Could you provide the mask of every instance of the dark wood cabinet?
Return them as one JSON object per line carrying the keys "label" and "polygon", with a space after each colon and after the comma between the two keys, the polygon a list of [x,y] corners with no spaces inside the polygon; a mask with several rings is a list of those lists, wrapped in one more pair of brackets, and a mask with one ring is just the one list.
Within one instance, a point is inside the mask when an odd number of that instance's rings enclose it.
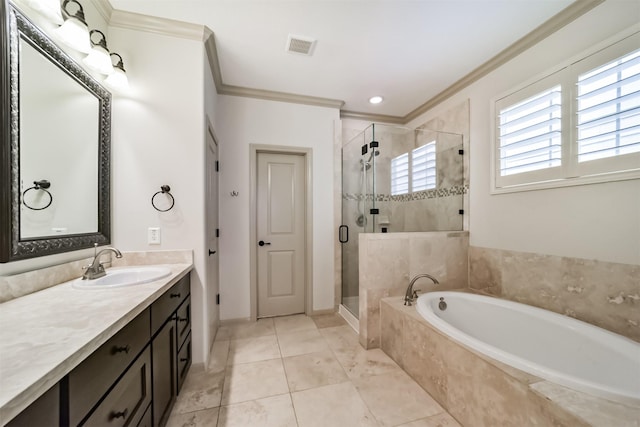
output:
{"label": "dark wood cabinet", "polygon": [[191,322],[190,289],[189,277],[187,276],[176,284],[162,296],[152,304],[151,309],[153,374],[153,400],[152,404],[153,426],[165,427],[178,393],[191,363],[191,342],[190,338]]}
{"label": "dark wood cabinet", "polygon": [[154,425],[159,426],[165,426],[176,398],[177,393],[176,380],[176,331],[175,320],[170,319],[153,339],[152,343],[153,359],[153,415]]}
{"label": "dark wood cabinet", "polygon": [[180,388],[191,364],[191,325],[190,278],[188,273],[157,299],[146,309],[114,335],[37,400],[7,424],[8,427],[59,427],[100,426],[163,427],[167,422]]}
{"label": "dark wood cabinet", "polygon": [[132,426],[137,426],[152,400],[151,379],[151,353],[148,345],[145,351],[139,356],[125,374],[121,377],[83,425],[88,427],[97,426],[113,426],[117,427]]}
{"label": "dark wood cabinet", "polygon": [[134,361],[148,344],[150,339],[150,310],[146,309],[74,369],[62,382],[67,391],[68,397],[68,408],[63,408],[63,413],[68,413],[68,425],[73,426],[81,425],[83,421],[100,400]]}
{"label": "dark wood cabinet", "polygon": [[60,422],[60,385],[56,384],[41,396],[33,403],[7,424],[7,427],[27,427],[44,426],[51,427],[58,426]]}

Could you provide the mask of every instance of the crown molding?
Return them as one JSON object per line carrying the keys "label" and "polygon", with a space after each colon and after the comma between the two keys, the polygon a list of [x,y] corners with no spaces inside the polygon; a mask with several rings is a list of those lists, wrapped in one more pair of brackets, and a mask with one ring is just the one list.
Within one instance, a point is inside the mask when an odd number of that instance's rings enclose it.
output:
{"label": "crown molding", "polygon": [[374,122],[378,122],[394,124],[406,124],[404,117],[400,116],[396,116],[379,114],[368,113],[351,111],[345,110],[340,111],[340,118],[354,119]]}
{"label": "crown molding", "polygon": [[[111,26],[137,30],[195,40],[203,41],[217,93],[225,95],[245,97],[342,109],[344,101],[340,100],[228,85],[223,80],[216,46],[214,33],[205,26],[175,20],[160,18],[113,9],[108,0],[92,0],[101,14],[105,17]],[[526,35],[512,44],[492,58],[447,88],[404,116],[397,116],[351,111],[340,111],[341,118],[347,118],[396,124],[406,124],[498,68],[557,31],[604,2],[606,0],[580,0],[573,3]]]}
{"label": "crown molding", "polygon": [[193,40],[203,41],[205,34],[205,26],[191,23],[129,12],[118,10],[113,10],[111,14],[111,18],[109,22],[110,26],[170,36]]}
{"label": "crown molding", "polygon": [[254,98],[268,100],[316,106],[329,108],[340,109],[344,106],[344,101],[335,99],[325,98],[273,91],[229,85],[222,83],[221,87],[217,88],[218,94]]}
{"label": "crown molding", "polygon": [[492,58],[420,106],[403,117],[404,124],[411,121],[460,91],[472,84],[554,33],[604,2],[606,0],[581,0],[573,3],[526,35],[512,44]]}

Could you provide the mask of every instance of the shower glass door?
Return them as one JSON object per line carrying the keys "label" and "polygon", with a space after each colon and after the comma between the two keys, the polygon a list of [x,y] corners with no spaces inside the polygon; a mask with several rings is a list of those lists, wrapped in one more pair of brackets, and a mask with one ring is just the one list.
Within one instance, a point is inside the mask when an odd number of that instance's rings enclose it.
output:
{"label": "shower glass door", "polygon": [[380,153],[377,147],[370,147],[374,134],[374,125],[372,125],[349,141],[342,149],[342,223],[340,235],[340,240],[342,244],[342,305],[350,311],[355,317],[359,317],[359,277],[358,256],[359,250],[358,237],[361,232],[374,232],[375,226],[375,215],[371,215],[371,209],[375,209],[375,184],[376,152]]}

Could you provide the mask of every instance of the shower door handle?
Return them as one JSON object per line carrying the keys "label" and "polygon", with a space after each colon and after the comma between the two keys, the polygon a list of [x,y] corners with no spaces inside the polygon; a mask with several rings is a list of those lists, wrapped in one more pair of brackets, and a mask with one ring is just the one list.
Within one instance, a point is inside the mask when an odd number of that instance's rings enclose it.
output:
{"label": "shower door handle", "polygon": [[347,225],[341,225],[339,228],[339,242],[342,243],[347,243],[349,238],[349,229]]}

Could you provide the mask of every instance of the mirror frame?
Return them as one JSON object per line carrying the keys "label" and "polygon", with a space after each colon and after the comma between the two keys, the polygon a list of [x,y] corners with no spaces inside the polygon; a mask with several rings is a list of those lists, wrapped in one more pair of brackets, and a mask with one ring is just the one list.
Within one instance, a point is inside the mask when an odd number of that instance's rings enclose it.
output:
{"label": "mirror frame", "polygon": [[[110,243],[110,156],[111,134],[111,94],[64,52],[46,35],[16,8],[5,0],[0,0],[0,30],[2,37],[0,52],[2,63],[7,65],[0,70],[0,91],[2,106],[2,112],[0,125],[2,141],[0,154],[0,262],[7,262],[77,250]],[[99,100],[99,131],[95,142],[99,144],[98,157],[98,228],[97,232],[58,236],[49,236],[24,239],[20,239],[20,205],[21,201],[19,161],[20,156],[19,67],[19,43],[21,37]]]}

